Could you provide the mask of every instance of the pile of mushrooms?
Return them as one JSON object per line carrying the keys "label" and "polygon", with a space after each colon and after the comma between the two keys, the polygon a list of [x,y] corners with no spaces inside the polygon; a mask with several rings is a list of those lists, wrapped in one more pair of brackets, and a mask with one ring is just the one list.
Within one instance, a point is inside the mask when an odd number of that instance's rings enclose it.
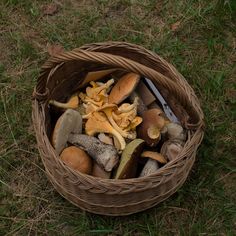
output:
{"label": "pile of mushrooms", "polygon": [[115,80],[112,76],[106,81],[92,81],[70,98],[64,103],[54,100],[49,100],[49,106],[53,106],[59,108],[62,113],[55,125],[51,138],[52,145],[59,156],[63,163],[76,171],[97,177],[104,178],[125,179],[130,178],[143,177],[154,173],[168,162],[176,159],[183,148],[186,138],[186,132],[181,125],[170,121],[159,106],[156,98],[142,80],[139,75],[132,73],[128,73],[123,76]]}

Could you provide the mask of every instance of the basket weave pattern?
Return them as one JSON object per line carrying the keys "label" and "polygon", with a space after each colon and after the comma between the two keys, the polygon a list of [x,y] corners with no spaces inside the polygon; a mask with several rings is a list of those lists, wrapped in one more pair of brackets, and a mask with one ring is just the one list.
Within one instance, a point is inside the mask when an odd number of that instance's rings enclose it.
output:
{"label": "basket weave pattern", "polygon": [[[156,205],[169,197],[180,188],[185,181],[190,171],[195,160],[197,149],[201,142],[204,134],[203,128],[204,124],[203,119],[203,114],[198,100],[192,89],[180,73],[171,65],[156,54],[136,45],[120,42],[108,42],[104,43],[91,44],[63,53],[51,58],[44,64],[33,94],[33,108],[32,117],[39,150],[48,178],[59,193],[72,203],[87,211],[99,214],[108,215],[127,215],[144,210]],[[74,171],[63,163],[58,157],[50,143],[49,139],[52,129],[50,112],[48,106],[48,100],[53,99],[61,101],[67,98],[80,88],[83,79],[89,71],[95,71],[99,69],[114,69],[134,72],[151,79],[160,91],[168,91],[164,97],[168,102],[168,94],[174,97],[177,102],[184,108],[190,117],[190,122],[181,123],[188,131],[188,138],[183,149],[176,159],[168,163],[154,174],[146,177],[122,180],[104,179],[97,178]]]}

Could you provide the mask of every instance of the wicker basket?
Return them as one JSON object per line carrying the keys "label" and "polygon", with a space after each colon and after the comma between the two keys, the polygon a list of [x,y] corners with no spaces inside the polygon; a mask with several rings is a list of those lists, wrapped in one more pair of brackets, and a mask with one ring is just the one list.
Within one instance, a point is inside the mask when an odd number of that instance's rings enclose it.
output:
{"label": "wicker basket", "polygon": [[[126,215],[142,211],[156,205],[169,197],[181,187],[185,181],[195,160],[196,152],[203,138],[204,130],[203,113],[201,109],[197,98],[192,89],[180,73],[171,65],[154,53],[136,45],[120,42],[107,42],[86,45],[68,52],[62,53],[50,58],[43,66],[33,96],[33,122],[39,150],[48,178],[59,193],[72,203],[84,210],[95,213],[105,215]],[[77,172],[66,166],[58,157],[50,143],[49,139],[52,129],[52,118],[48,105],[49,99],[55,99],[63,102],[79,88],[84,78],[89,71],[96,71],[99,69],[113,69],[138,73],[152,80],[167,101],[171,98],[183,108],[185,112],[176,110],[177,116],[181,121],[183,126],[188,130],[188,139],[182,151],[175,160],[169,162],[156,173],[146,177],[122,180],[104,179],[97,178]]]}

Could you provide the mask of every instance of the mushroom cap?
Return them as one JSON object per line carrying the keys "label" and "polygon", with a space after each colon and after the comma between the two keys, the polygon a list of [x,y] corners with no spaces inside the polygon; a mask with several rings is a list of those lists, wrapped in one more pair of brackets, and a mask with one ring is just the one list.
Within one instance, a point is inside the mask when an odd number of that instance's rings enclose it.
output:
{"label": "mushroom cap", "polygon": [[119,79],[118,81],[114,86],[111,91],[108,99],[109,103],[112,103],[119,104],[127,98],[137,86],[140,79],[140,77],[138,74],[132,73],[128,73]]}
{"label": "mushroom cap", "polygon": [[143,153],[142,151],[141,157],[148,158],[150,158],[159,162],[160,163],[164,164],[168,162],[167,161],[162,154],[161,154],[157,152],[149,151],[144,151]]}
{"label": "mushroom cap", "polygon": [[125,148],[122,153],[121,160],[115,175],[115,179],[124,179],[131,178],[135,177],[137,166],[137,160],[139,156],[143,149],[145,141],[141,139],[136,139],[132,141],[125,147]]}
{"label": "mushroom cap", "polygon": [[166,125],[167,129],[168,138],[171,139],[178,139],[182,141],[184,141],[186,138],[186,134],[182,126],[176,123],[170,123]]}
{"label": "mushroom cap", "polygon": [[67,109],[59,118],[57,121],[52,135],[52,139],[51,139],[53,147],[54,147],[57,154],[60,154],[61,152],[66,146],[67,141],[70,134],[71,133],[82,133],[82,118],[79,112],[72,109]]}
{"label": "mushroom cap", "polygon": [[161,116],[162,112],[160,109],[159,109],[156,108],[145,111],[142,115],[143,120],[142,122],[137,128],[138,137],[144,139],[147,144],[148,145],[152,147],[156,146],[160,140],[160,132],[165,125],[165,119]]}
{"label": "mushroom cap", "polygon": [[70,167],[82,173],[89,174],[91,174],[92,168],[92,161],[88,154],[86,152],[79,148],[74,146],[70,146],[70,147],[64,149],[60,155],[61,160]]}
{"label": "mushroom cap", "polygon": [[172,139],[174,140],[169,140],[164,143],[161,148],[160,152],[167,160],[171,161],[175,159],[182,150],[183,148],[183,144],[184,146],[183,142],[177,139]]}
{"label": "mushroom cap", "polygon": [[111,172],[108,172],[106,171],[102,168],[101,168],[95,161],[93,165],[92,174],[90,175],[97,177],[108,179],[110,178]]}

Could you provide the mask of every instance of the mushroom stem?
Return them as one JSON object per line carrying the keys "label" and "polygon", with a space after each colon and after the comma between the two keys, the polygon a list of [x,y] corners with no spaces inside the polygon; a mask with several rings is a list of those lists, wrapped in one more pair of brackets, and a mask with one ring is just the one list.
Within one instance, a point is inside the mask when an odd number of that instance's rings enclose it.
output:
{"label": "mushroom stem", "polygon": [[50,100],[49,103],[51,105],[53,105],[60,108],[67,109],[74,109],[78,107],[79,101],[78,97],[79,96],[75,95],[71,97],[68,102],[64,103],[59,102],[55,100]]}
{"label": "mushroom stem", "polygon": [[76,146],[83,148],[105,171],[111,171],[116,164],[118,163],[119,159],[119,157],[116,149],[114,146],[106,144],[98,140],[97,138],[86,135],[80,134],[70,134],[69,139],[68,137],[68,142]]}
{"label": "mushroom stem", "polygon": [[141,115],[147,110],[147,107],[144,103],[140,96],[134,91],[133,91],[130,96],[130,99],[132,103],[134,103],[136,98],[137,102],[137,112],[140,116]]}
{"label": "mushroom stem", "polygon": [[142,177],[147,176],[155,172],[159,169],[159,166],[156,160],[150,159],[149,159],[143,168],[143,169],[139,177]]}

